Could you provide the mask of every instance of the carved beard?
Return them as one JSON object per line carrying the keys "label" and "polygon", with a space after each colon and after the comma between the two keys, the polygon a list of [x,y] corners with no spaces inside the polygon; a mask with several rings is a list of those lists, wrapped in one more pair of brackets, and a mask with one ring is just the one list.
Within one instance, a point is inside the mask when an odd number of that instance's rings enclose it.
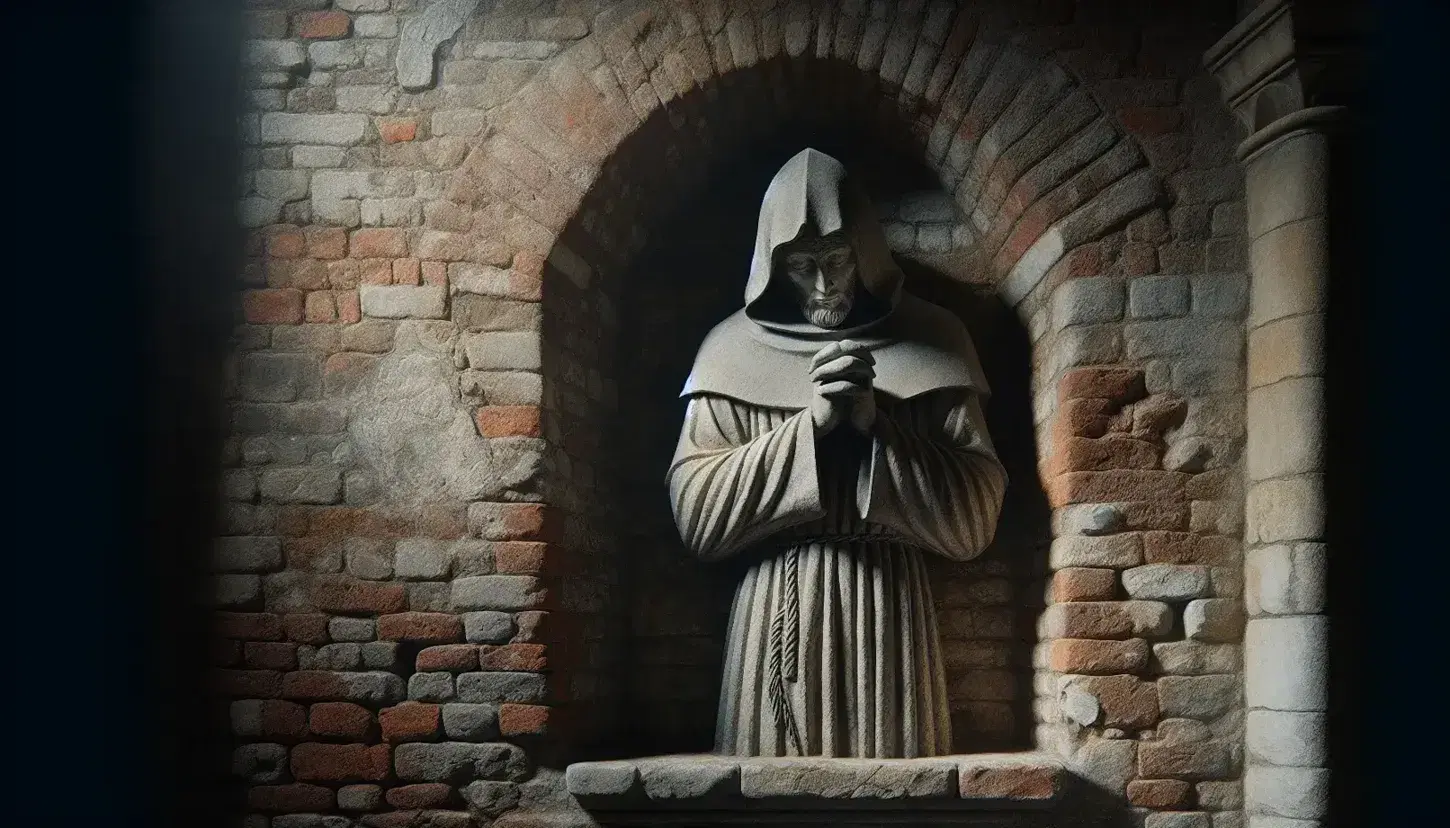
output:
{"label": "carved beard", "polygon": [[820,328],[831,329],[838,327],[843,324],[849,314],[852,304],[849,298],[844,297],[828,304],[821,298],[813,298],[807,303],[806,316],[812,324]]}

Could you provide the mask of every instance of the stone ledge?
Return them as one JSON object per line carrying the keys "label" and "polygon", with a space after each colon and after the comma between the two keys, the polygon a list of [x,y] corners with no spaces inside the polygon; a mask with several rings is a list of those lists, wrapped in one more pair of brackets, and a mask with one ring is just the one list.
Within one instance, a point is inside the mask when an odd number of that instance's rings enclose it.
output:
{"label": "stone ledge", "polygon": [[1067,773],[1060,761],[1041,753],[1010,753],[885,760],[821,758],[745,758],[710,755],[684,755],[570,764],[565,774],[567,789],[586,807],[596,811],[633,812],[637,818],[609,824],[650,824],[666,812],[709,811],[718,815],[709,822],[730,822],[734,813],[837,812],[829,821],[838,821],[840,811],[962,812],[1042,810],[1051,807],[1062,794]]}

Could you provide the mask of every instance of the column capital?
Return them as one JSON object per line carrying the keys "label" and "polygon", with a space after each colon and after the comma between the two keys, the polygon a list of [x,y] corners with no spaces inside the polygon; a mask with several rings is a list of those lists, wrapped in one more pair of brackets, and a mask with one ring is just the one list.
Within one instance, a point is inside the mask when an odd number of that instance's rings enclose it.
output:
{"label": "column capital", "polygon": [[1326,9],[1343,4],[1309,3],[1292,0],[1266,0],[1253,8],[1204,55],[1204,65],[1219,81],[1226,104],[1248,134],[1257,133],[1281,119],[1305,110],[1316,109],[1325,114],[1330,106],[1345,103],[1351,88],[1347,81],[1359,76],[1357,35],[1362,29],[1356,17],[1342,8]]}

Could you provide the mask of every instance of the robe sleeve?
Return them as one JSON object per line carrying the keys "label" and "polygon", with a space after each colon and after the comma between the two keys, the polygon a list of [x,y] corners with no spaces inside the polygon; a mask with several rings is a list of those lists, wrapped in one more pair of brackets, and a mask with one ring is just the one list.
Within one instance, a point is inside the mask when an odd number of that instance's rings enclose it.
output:
{"label": "robe sleeve", "polygon": [[816,459],[815,440],[809,412],[804,410],[785,418],[783,422],[752,437],[751,421],[764,421],[762,410],[721,397],[701,394],[690,397],[680,438],[667,477],[675,521],[683,541],[696,555],[707,560],[720,560],[782,529],[824,516]]}
{"label": "robe sleeve", "polygon": [[862,519],[887,527],[910,542],[953,560],[968,560],[980,554],[993,539],[1007,481],[1006,474],[992,447],[976,394],[914,398],[890,413],[880,409],[871,431],[871,445],[858,477],[856,504]]}

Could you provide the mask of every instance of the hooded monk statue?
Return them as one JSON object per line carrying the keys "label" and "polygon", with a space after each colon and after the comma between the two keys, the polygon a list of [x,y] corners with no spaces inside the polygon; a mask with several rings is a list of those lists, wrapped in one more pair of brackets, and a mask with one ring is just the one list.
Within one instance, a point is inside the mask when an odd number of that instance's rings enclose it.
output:
{"label": "hooded monk statue", "polygon": [[923,559],[928,553],[963,562],[980,554],[992,540],[1007,480],[985,427],[981,406],[989,393],[968,333],[954,314],[907,293],[870,204],[836,159],[808,148],[783,165],[764,195],[743,309],[717,325],[704,340],[682,393],[688,408],[668,477],[674,517],[685,545],[705,561],[744,556],[751,566],[734,594],[716,731],[716,752],[739,756],[918,757],[950,753],[951,735],[940,639]]}

